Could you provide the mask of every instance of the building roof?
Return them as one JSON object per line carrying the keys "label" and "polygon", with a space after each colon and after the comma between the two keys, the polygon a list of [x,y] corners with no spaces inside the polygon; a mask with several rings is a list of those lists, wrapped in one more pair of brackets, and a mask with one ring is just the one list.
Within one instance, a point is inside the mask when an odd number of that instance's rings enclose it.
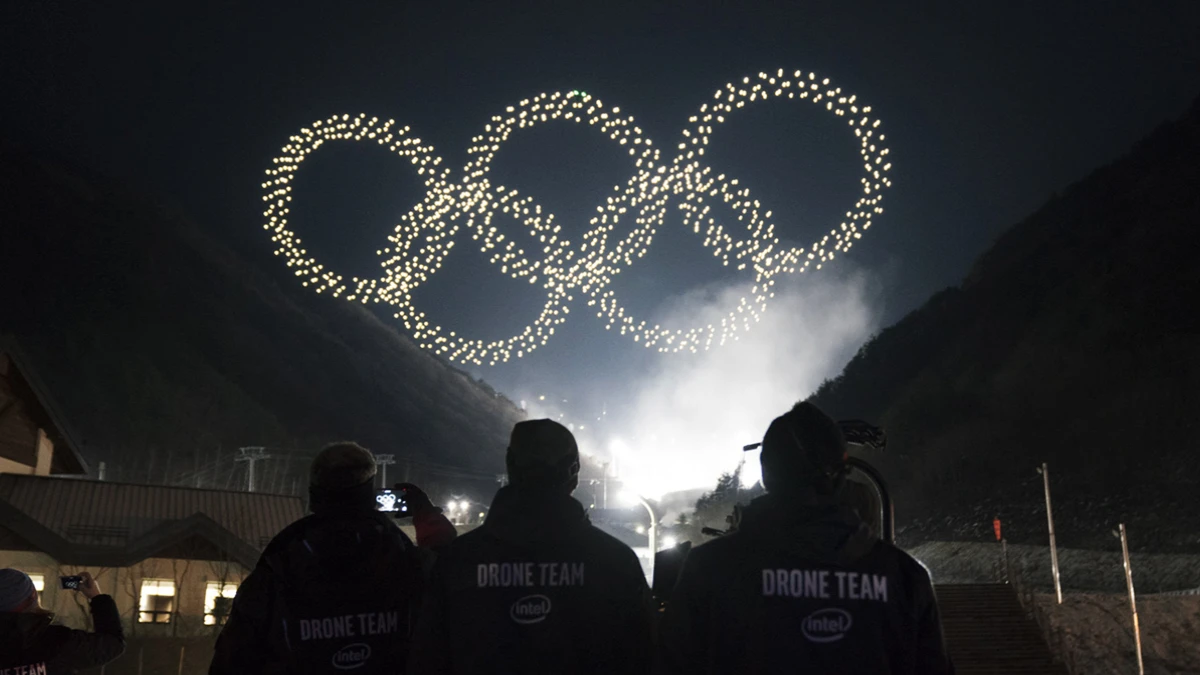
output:
{"label": "building roof", "polygon": [[0,473],[0,523],[61,562],[110,566],[128,566],[192,537],[201,537],[247,567],[253,567],[263,548],[275,534],[304,515],[305,505],[299,497],[181,487],[146,485]]}
{"label": "building roof", "polygon": [[85,475],[89,473],[89,468],[81,453],[81,446],[77,436],[34,368],[29,358],[20,348],[13,336],[0,333],[0,356],[6,355],[21,380],[32,394],[36,408],[33,412],[55,445],[55,450],[51,468],[52,473],[65,474]]}

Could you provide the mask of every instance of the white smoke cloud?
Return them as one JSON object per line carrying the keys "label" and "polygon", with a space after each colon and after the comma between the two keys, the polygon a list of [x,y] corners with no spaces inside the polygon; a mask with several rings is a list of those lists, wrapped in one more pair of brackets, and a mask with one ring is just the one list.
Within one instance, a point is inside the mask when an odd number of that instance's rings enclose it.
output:
{"label": "white smoke cloud", "polygon": [[[632,489],[652,499],[674,491],[713,486],[720,473],[733,470],[744,456],[743,482],[750,485],[759,478],[758,452],[741,453],[742,446],[759,441],[770,421],[816,389],[824,379],[836,375],[878,325],[879,314],[873,307],[870,281],[861,273],[832,274],[825,272],[789,278],[778,290],[762,319],[737,341],[699,354],[664,354],[653,371],[634,381],[623,398],[631,402],[619,423],[608,426],[607,438],[596,438],[588,445],[600,445],[613,455],[620,479]],[[672,305],[662,325],[695,325],[723,316],[746,290],[737,286],[685,295]]]}

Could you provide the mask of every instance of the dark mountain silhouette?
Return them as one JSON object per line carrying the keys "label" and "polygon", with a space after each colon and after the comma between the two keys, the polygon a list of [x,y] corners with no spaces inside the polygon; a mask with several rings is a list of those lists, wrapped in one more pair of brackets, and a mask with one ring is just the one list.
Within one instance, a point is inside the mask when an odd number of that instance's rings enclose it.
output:
{"label": "dark mountain silhouette", "polygon": [[821,386],[813,400],[836,416],[878,420],[889,432],[890,451],[879,459],[897,485],[900,518],[916,536],[988,536],[993,515],[1012,523],[1011,536],[1045,541],[1042,482],[1034,467],[1049,461],[1056,516],[1067,544],[1107,544],[1118,520],[1127,521],[1134,541],[1159,547],[1200,547],[1194,519],[1200,511],[1200,460],[1196,440],[1200,425],[1200,207],[1200,99],[1182,119],[1160,127],[1123,158],[1071,186],[997,240],[958,287],[947,289],[866,344],[839,377]]}
{"label": "dark mountain silhouette", "polygon": [[92,464],[105,460],[112,478],[240,486],[244,480],[231,456],[239,446],[268,446],[276,458],[259,467],[260,486],[281,491],[304,485],[303,468],[314,449],[331,440],[354,439],[377,452],[395,452],[398,462],[390,477],[411,473],[433,479],[454,474],[445,465],[484,475],[500,471],[508,432],[521,413],[508,399],[416,347],[364,308],[309,293],[287,278],[283,267],[255,264],[190,222],[114,184],[61,162],[0,149],[0,331],[14,334],[85,441],[85,454]]}

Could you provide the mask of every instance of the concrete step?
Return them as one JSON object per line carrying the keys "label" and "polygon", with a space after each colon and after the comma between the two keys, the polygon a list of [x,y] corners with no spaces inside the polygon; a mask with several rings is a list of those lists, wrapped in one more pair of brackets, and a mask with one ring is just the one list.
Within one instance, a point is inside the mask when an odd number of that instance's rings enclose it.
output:
{"label": "concrete step", "polygon": [[1066,675],[1065,668],[1055,662],[1035,622],[1026,615],[1013,588],[1006,584],[945,584],[935,586],[948,649],[959,675]]}

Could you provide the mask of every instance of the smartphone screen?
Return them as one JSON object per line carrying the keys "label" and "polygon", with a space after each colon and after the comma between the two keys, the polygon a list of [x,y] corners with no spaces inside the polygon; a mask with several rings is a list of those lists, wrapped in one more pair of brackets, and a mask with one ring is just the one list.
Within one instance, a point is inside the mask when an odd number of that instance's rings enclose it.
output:
{"label": "smartphone screen", "polygon": [[391,514],[397,517],[403,517],[409,515],[407,500],[403,490],[398,491],[394,491],[390,489],[383,489],[378,491],[376,498],[377,504],[377,510]]}
{"label": "smartphone screen", "polygon": [[77,590],[82,582],[82,576],[61,576],[60,579],[61,588],[68,589]]}

